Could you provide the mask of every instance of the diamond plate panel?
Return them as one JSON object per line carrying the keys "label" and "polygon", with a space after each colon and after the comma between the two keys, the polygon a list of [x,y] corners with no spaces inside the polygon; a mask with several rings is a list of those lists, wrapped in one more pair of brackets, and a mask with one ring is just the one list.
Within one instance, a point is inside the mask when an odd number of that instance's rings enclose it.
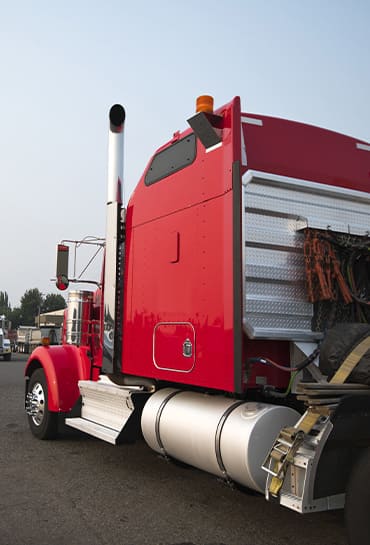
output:
{"label": "diamond plate panel", "polygon": [[330,229],[337,232],[364,235],[370,232],[370,197],[366,194],[307,181],[287,178],[264,173],[248,172],[243,180],[244,224],[244,271],[245,275],[244,298],[244,326],[248,335],[253,338],[285,339],[298,341],[317,338],[318,334],[311,331],[312,305],[307,301],[305,287],[305,266],[303,252],[303,228]]}

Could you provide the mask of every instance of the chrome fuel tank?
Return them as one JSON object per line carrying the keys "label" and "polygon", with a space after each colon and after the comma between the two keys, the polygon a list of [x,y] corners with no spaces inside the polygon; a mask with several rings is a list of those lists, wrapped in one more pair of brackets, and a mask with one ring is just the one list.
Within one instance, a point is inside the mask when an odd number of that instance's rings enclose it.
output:
{"label": "chrome fuel tank", "polygon": [[295,410],[285,407],[253,402],[243,402],[223,397],[166,388],[152,395],[144,407],[141,423],[143,435],[149,446],[154,450],[221,477],[227,477],[240,484],[264,494],[266,473],[260,468],[277,435],[284,426],[293,426],[300,416]]}

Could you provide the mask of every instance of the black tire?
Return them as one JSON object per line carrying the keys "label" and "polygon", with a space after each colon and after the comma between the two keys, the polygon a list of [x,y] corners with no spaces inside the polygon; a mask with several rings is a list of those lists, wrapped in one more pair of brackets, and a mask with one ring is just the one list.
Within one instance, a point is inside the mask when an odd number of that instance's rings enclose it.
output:
{"label": "black tire", "polygon": [[345,517],[349,545],[370,545],[370,519],[369,515],[370,495],[370,490],[369,486],[370,478],[370,449],[368,448],[363,451],[354,465],[348,483],[346,492]]}
{"label": "black tire", "polygon": [[27,403],[29,407],[31,404],[34,411],[32,415],[28,414],[28,421],[31,431],[35,437],[42,440],[47,439],[54,439],[57,435],[58,413],[49,411],[48,406],[48,391],[46,378],[43,369],[38,369],[33,372],[28,383],[27,392]]}
{"label": "black tire", "polygon": [[7,354],[6,354],[2,357],[4,357],[4,361],[10,361],[11,359],[11,353]]}

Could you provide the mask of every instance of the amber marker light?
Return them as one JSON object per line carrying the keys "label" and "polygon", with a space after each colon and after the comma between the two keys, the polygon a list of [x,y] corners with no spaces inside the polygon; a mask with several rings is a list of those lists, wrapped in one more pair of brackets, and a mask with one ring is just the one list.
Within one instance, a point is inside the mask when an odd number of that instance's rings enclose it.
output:
{"label": "amber marker light", "polygon": [[212,96],[208,95],[202,95],[196,98],[196,113],[202,112],[207,113],[213,113],[214,100]]}
{"label": "amber marker light", "polygon": [[46,347],[50,345],[50,338],[48,337],[43,337],[41,340],[41,342],[42,346]]}

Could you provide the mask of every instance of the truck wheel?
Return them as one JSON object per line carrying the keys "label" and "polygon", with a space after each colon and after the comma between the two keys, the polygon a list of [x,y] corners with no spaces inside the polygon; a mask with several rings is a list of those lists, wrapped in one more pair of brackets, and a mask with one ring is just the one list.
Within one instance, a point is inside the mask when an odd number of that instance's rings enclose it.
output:
{"label": "truck wheel", "polygon": [[48,406],[48,392],[46,378],[43,369],[37,369],[31,376],[28,384],[27,393],[27,404],[33,414],[28,414],[28,422],[33,435],[39,439],[52,439],[56,437],[57,433],[57,428],[58,414],[54,412],[49,411]]}
{"label": "truck wheel", "polygon": [[370,520],[369,516],[370,494],[370,489],[368,485],[370,478],[370,447],[363,451],[353,467],[348,483],[346,492],[345,513],[345,518],[349,545],[369,545],[370,541]]}

